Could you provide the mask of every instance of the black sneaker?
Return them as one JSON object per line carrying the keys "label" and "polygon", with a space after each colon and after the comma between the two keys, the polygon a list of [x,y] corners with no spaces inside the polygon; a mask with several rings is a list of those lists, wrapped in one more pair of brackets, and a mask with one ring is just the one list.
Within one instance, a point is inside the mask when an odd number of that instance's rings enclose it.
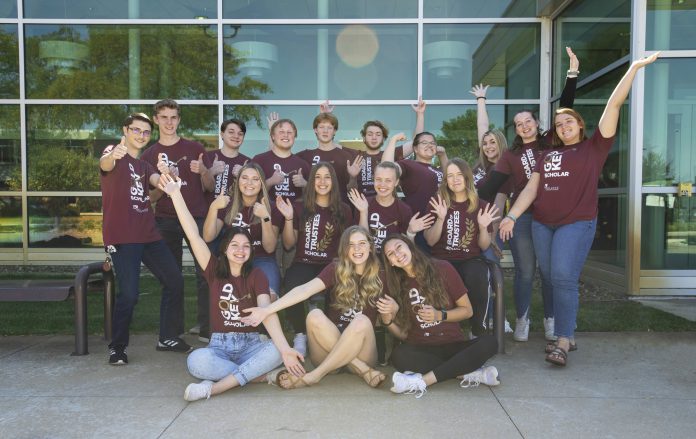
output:
{"label": "black sneaker", "polygon": [[177,337],[173,338],[167,339],[160,339],[156,348],[156,350],[161,351],[168,351],[186,353],[190,352],[193,348],[181,339]]}
{"label": "black sneaker", "polygon": [[121,345],[116,345],[118,346],[111,347],[109,351],[110,356],[109,359],[109,364],[115,366],[124,365],[128,364],[128,359],[125,350],[126,350],[125,346]]}

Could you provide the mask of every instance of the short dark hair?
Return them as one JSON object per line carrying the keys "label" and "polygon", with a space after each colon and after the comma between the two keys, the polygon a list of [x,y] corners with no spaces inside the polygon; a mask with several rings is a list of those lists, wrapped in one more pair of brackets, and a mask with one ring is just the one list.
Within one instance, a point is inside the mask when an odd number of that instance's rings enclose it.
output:
{"label": "short dark hair", "polygon": [[224,132],[229,125],[230,124],[234,124],[238,126],[241,131],[242,131],[245,135],[247,130],[246,126],[244,122],[238,119],[232,118],[234,119],[228,119],[223,122],[220,127],[220,132]]}
{"label": "short dark hair", "polygon": [[128,127],[134,122],[132,121],[138,120],[149,124],[151,130],[153,127],[153,123],[152,121],[146,114],[142,113],[132,113],[125,118],[123,122],[123,127]]}
{"label": "short dark hair", "polygon": [[155,103],[154,108],[154,115],[158,115],[159,111],[165,108],[175,109],[177,112],[177,114],[180,114],[180,108],[178,104],[175,100],[171,99],[164,99]]}

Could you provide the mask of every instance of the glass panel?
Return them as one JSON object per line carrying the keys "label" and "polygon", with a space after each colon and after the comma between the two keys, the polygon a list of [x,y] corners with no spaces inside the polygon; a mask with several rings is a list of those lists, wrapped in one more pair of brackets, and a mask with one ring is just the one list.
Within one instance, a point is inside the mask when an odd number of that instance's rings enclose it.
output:
{"label": "glass panel", "polygon": [[14,248],[22,246],[22,220],[21,197],[0,197],[0,248]]}
{"label": "glass panel", "polygon": [[278,19],[283,18],[288,19],[311,18],[416,18],[418,14],[418,0],[312,0],[304,1],[282,0],[223,0],[223,17],[237,19]]}
{"label": "glass panel", "polygon": [[417,25],[342,25],[322,26],[292,25],[240,26],[226,26],[225,51],[225,99],[254,99],[261,98],[284,99],[400,99],[417,98]]}
{"label": "glass panel", "polygon": [[0,190],[4,190],[21,191],[21,170],[20,139],[20,121],[19,106],[13,105],[0,105]]}
{"label": "glass panel", "polygon": [[[589,0],[591,1],[575,2],[555,20],[554,57],[553,73],[554,83],[554,94],[560,93],[563,87],[569,62],[565,47],[570,46],[578,57],[580,64],[580,70],[579,81],[589,76],[630,53],[630,1],[608,2],[601,0]],[[593,8],[587,8],[587,4],[592,4]]]}
{"label": "glass panel", "polygon": [[693,80],[693,73],[696,69],[696,59],[662,59],[645,69],[645,96],[643,162],[643,186],[673,186],[680,182],[689,182],[696,183],[696,154],[693,149],[696,142],[696,84]]}
{"label": "glass panel", "polygon": [[425,99],[474,99],[469,92],[473,84],[485,83],[493,87],[488,93],[488,98],[529,99],[539,99],[540,51],[540,26],[536,24],[474,24],[440,25],[424,26],[423,69],[423,95]]}
{"label": "glass panel", "polygon": [[133,18],[160,19],[191,19],[200,17],[211,18],[217,18],[217,0],[112,0],[108,1],[80,0],[24,0],[24,13],[26,18],[116,19]]}
{"label": "glass panel", "polygon": [[61,99],[157,99],[168,96],[175,96],[179,99],[217,99],[217,40],[215,27],[194,25],[139,26],[69,25],[27,25],[25,29],[27,98]]}
{"label": "glass panel", "polygon": [[18,18],[17,10],[16,5],[17,7],[17,0],[0,0],[0,18]]}
{"label": "glass panel", "polygon": [[447,0],[424,0],[424,17],[447,18],[457,17],[468,18],[490,18],[513,17],[536,17],[536,2],[533,0],[499,0],[477,1]]}
{"label": "glass panel", "polygon": [[65,248],[98,247],[103,246],[102,229],[101,197],[28,197],[29,219],[29,246],[35,248]]}
{"label": "glass panel", "polygon": [[593,261],[605,263],[621,267],[625,267],[627,198],[625,195],[615,195],[611,196],[600,196],[598,202],[598,213],[596,234],[588,259]]}
{"label": "glass panel", "polygon": [[0,27],[0,99],[10,99],[19,97],[19,66],[17,29],[17,25],[12,25],[2,24]]}
{"label": "glass panel", "polygon": [[647,0],[647,25],[646,50],[691,50],[696,49],[696,28],[694,24],[696,20],[696,1],[692,0],[669,1],[659,0]]}
{"label": "glass panel", "polygon": [[[129,113],[138,111],[151,114],[152,106],[103,105],[99,106],[85,105],[39,105],[27,107],[28,190],[33,191],[99,191],[98,160],[104,147],[120,140],[122,122]],[[210,147],[218,146],[217,119],[217,108],[212,106],[182,106],[182,121],[178,131],[182,136],[194,139]],[[153,142],[158,138],[156,128],[151,141]]]}
{"label": "glass panel", "polygon": [[641,269],[696,269],[696,197],[677,197],[673,194],[644,194],[642,200]]}

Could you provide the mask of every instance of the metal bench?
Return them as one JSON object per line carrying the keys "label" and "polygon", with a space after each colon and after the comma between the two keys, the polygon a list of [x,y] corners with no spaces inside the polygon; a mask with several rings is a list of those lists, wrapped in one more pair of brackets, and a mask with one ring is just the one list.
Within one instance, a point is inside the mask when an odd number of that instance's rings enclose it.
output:
{"label": "metal bench", "polygon": [[[73,281],[67,280],[16,280],[3,281],[0,285],[0,301],[27,301],[32,302],[63,301],[74,297],[75,350],[72,355],[88,355],[87,328],[87,289],[102,289],[104,298],[104,336],[106,340],[111,340],[112,313],[115,297],[115,286],[113,270],[104,271],[102,262],[96,262],[81,267]],[[90,276],[101,272],[102,276],[100,280],[89,280]]]}

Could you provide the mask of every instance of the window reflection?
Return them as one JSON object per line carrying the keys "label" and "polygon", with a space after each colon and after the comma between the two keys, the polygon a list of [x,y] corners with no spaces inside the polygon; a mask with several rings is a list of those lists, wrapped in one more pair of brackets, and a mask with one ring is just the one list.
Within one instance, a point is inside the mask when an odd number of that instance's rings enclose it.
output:
{"label": "window reflection", "polygon": [[16,6],[17,4],[16,0],[0,0],[0,18],[17,18],[18,15]]}
{"label": "window reflection", "polygon": [[21,191],[21,167],[20,144],[20,132],[19,128],[20,124],[19,106],[13,105],[0,105],[0,190],[4,190]]}
{"label": "window reflection", "polygon": [[621,267],[625,267],[626,231],[626,220],[625,215],[627,211],[626,195],[615,195],[613,196],[600,196],[598,202],[598,207],[597,226],[593,243],[588,259],[596,262],[600,262]]}
{"label": "window reflection", "polygon": [[10,25],[0,24],[0,99],[19,98],[19,67],[17,29],[17,25]]}
{"label": "window reflection", "polygon": [[673,194],[645,194],[642,199],[641,269],[696,269],[696,197],[677,197]]}
{"label": "window reflection", "polygon": [[423,66],[423,94],[425,99],[473,99],[469,91],[472,85],[482,83],[490,85],[494,88],[489,91],[488,98],[535,99],[539,96],[539,60],[540,27],[536,24],[470,24],[465,25],[428,25],[424,27]]}
{"label": "window reflection", "polygon": [[21,197],[0,197],[0,247],[5,248],[12,248],[21,247],[22,243],[22,220]]}
{"label": "window reflection", "polygon": [[424,0],[424,17],[451,18],[451,17],[482,18],[517,17],[536,17],[536,2],[533,0],[496,0],[480,1],[442,0]]}
{"label": "window reflection", "polygon": [[647,0],[647,25],[646,50],[691,50],[696,49],[696,29],[693,24],[696,20],[696,4],[693,0],[671,1],[667,2],[660,0]]}
{"label": "window reflection", "polygon": [[26,18],[61,18],[84,19],[113,19],[136,18],[163,19],[167,18],[174,19],[193,19],[198,17],[217,18],[217,0],[115,0],[95,2],[94,0],[24,0],[24,14]]}
{"label": "window reflection", "polygon": [[102,230],[101,197],[28,197],[29,217],[29,246],[35,248],[64,248],[103,247]]}
{"label": "window reflection", "polygon": [[238,19],[278,19],[283,18],[287,19],[310,18],[415,18],[418,14],[418,0],[353,0],[349,1],[341,0],[309,0],[300,2],[269,0],[223,0],[223,17]]}

